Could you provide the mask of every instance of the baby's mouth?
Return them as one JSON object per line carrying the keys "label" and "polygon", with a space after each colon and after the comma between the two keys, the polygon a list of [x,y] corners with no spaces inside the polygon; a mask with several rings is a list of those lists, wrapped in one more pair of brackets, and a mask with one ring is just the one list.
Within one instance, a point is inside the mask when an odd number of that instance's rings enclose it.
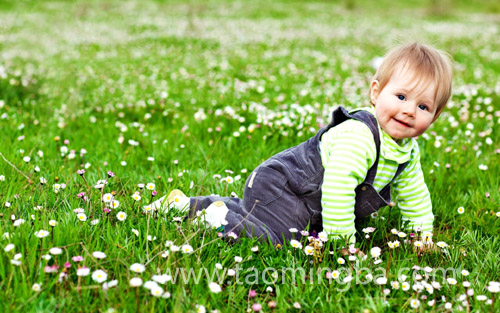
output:
{"label": "baby's mouth", "polygon": [[393,118],[396,122],[406,127],[411,127],[410,125],[402,121],[395,118]]}

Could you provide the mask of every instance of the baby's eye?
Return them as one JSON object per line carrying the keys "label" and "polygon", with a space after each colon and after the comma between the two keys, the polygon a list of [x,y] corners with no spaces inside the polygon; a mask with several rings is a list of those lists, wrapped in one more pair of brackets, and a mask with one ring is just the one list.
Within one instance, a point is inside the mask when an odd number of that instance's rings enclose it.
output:
{"label": "baby's eye", "polygon": [[428,110],[426,106],[422,104],[421,103],[418,107],[420,108],[418,109],[425,110],[423,111]]}
{"label": "baby's eye", "polygon": [[402,101],[404,101],[405,100],[405,96],[403,95],[397,95],[397,98]]}

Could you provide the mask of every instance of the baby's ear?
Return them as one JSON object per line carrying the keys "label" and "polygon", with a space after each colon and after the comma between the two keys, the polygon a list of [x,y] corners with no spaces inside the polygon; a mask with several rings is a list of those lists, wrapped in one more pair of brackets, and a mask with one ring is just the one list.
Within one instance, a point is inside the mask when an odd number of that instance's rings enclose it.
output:
{"label": "baby's ear", "polygon": [[371,82],[370,89],[370,101],[372,105],[375,105],[376,102],[380,92],[379,88],[379,84],[378,80],[374,80]]}

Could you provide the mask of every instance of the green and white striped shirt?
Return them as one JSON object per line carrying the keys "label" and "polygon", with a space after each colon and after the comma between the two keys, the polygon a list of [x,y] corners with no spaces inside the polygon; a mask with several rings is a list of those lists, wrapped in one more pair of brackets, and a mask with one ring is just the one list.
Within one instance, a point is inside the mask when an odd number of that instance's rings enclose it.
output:
{"label": "green and white striped shirt", "polygon": [[[330,129],[321,136],[320,150],[322,162],[325,169],[322,190],[322,209],[323,227],[326,232],[334,238],[349,237],[350,241],[354,243],[355,223],[354,225],[355,188],[365,180],[368,171],[375,162],[376,156],[376,148],[372,133],[366,125],[362,122],[350,119]],[[391,185],[391,189],[396,198],[397,204],[401,210],[402,218],[409,221],[409,226],[415,228],[419,226],[425,231],[432,232],[434,216],[432,212],[432,206],[428,189],[424,181],[424,177],[420,164],[420,155],[416,139],[404,139],[399,144],[383,131],[379,127],[381,141],[379,162],[375,179],[373,185],[378,192],[390,182],[396,173],[399,164],[410,161],[407,166]],[[362,108],[368,111],[375,115],[375,108]]]}

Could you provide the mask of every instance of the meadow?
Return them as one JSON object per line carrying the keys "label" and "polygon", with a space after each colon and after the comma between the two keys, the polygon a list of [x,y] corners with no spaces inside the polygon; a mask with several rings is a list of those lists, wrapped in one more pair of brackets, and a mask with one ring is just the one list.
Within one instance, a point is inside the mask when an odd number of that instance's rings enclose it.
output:
{"label": "meadow", "polygon": [[[170,1],[0,1],[0,265],[0,307],[3,312],[217,312],[332,312],[459,312],[499,312],[500,250],[500,6],[494,1],[310,1],[174,0]],[[357,246],[366,256],[342,253],[345,242],[312,238],[298,229],[296,240],[279,247],[242,237],[235,243],[223,241],[220,232],[185,218],[174,209],[164,214],[143,207],[176,188],[190,196],[216,194],[241,197],[248,174],[263,161],[278,152],[307,140],[330,120],[331,112],[340,104],[350,109],[369,105],[368,90],[375,63],[389,48],[408,40],[423,40],[449,53],[454,61],[453,97],[438,120],[418,140],[422,156],[421,161],[432,198],[435,218],[432,249],[420,250],[425,240],[420,232],[404,230],[398,208],[383,208],[378,215],[358,221]]]}

